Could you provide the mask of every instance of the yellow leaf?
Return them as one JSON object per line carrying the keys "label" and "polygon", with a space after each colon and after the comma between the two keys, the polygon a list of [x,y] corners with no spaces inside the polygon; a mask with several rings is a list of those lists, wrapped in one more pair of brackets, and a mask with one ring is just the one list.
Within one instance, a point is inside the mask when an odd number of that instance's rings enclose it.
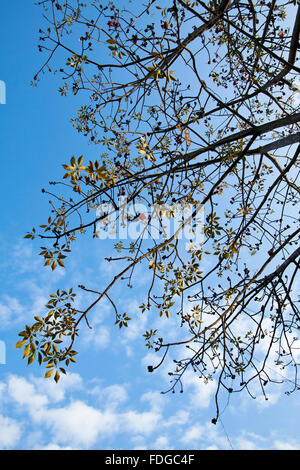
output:
{"label": "yellow leaf", "polygon": [[31,352],[31,348],[29,343],[25,348],[24,351],[24,355],[23,357],[24,359],[29,356],[30,352]]}
{"label": "yellow leaf", "polygon": [[53,269],[54,271],[57,266],[57,264],[55,260],[54,260],[51,267],[53,272]]}
{"label": "yellow leaf", "polygon": [[51,377],[52,373],[53,373],[54,369],[53,369],[46,371],[46,372],[44,376],[44,378],[48,378]]}
{"label": "yellow leaf", "polygon": [[65,165],[66,164],[62,165],[64,169],[68,170],[66,171],[71,171],[75,169],[75,166]]}
{"label": "yellow leaf", "polygon": [[18,341],[15,346],[15,348],[22,348],[27,341],[26,339],[24,340]]}
{"label": "yellow leaf", "polygon": [[35,355],[33,354],[29,357],[28,361],[28,365],[30,365],[33,361],[34,363],[35,357]]}

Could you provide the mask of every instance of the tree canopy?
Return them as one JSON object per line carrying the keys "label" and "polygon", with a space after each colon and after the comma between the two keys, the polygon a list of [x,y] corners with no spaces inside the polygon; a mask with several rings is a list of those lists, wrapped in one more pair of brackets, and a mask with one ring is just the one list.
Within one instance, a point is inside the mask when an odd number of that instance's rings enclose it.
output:
{"label": "tree canopy", "polygon": [[[41,256],[48,268],[64,267],[77,236],[118,238],[118,230],[131,224],[133,236],[115,242],[115,252],[106,257],[107,263],[115,263],[119,272],[97,290],[82,285],[52,293],[43,313],[21,332],[17,347],[24,348],[24,357],[30,365],[35,359],[47,368],[45,376],[57,380],[75,358],[77,338],[82,327],[89,326],[89,312],[104,299],[111,303],[112,321],[119,327],[130,327],[130,313],[124,313],[112,295],[116,282],[135,289],[135,273],[138,266],[144,265],[147,281],[141,311],[156,317],[177,317],[181,338],[161,337],[158,329],[149,329],[144,335],[146,347],[157,353],[157,363],[148,366],[149,373],[161,365],[172,351],[175,366],[170,372],[170,391],[182,390],[182,379],[186,370],[193,369],[200,379],[217,381],[215,423],[219,416],[219,394],[223,388],[229,393],[245,390],[253,397],[252,384],[257,383],[266,397],[268,384],[280,381],[277,372],[283,369],[288,376],[288,394],[299,388],[297,377],[300,320],[297,288],[300,250],[298,243],[300,237],[298,202],[299,194],[300,110],[296,78],[300,71],[297,65],[300,27],[300,7],[296,1],[160,0],[121,2],[90,0],[39,1],[46,24],[40,30],[39,50],[46,56],[32,82],[35,87],[47,70],[60,77],[59,90],[62,96],[74,94],[81,105],[71,120],[73,127],[95,147],[99,157],[94,161],[87,155],[74,155],[65,163],[61,181],[51,183],[51,207],[49,219],[25,237],[42,239]],[[94,296],[94,300],[81,310],[76,303],[76,289]],[[176,231],[167,226],[176,219]]]}

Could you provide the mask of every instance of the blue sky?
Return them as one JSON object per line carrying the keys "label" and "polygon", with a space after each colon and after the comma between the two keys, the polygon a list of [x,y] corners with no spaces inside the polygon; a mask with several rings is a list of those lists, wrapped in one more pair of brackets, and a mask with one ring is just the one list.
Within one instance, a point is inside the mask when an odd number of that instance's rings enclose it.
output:
{"label": "blue sky", "polygon": [[[60,267],[52,273],[43,267],[43,261],[38,256],[39,244],[23,239],[25,233],[43,222],[48,217],[49,207],[48,198],[42,195],[41,190],[49,181],[59,179],[62,174],[61,164],[66,163],[73,155],[90,154],[95,151],[68,123],[76,108],[76,102],[61,97],[57,90],[58,84],[53,75],[45,75],[37,88],[32,88],[29,83],[41,65],[41,56],[37,48],[40,11],[31,0],[13,0],[2,5],[0,36],[2,45],[1,54],[0,77],[6,84],[6,105],[0,104],[1,211],[0,256],[0,339],[6,345],[6,364],[0,364],[0,449],[279,449],[300,449],[299,415],[300,399],[297,394],[287,397],[284,393],[287,387],[280,385],[272,390],[267,402],[259,397],[255,401],[244,395],[230,395],[230,401],[224,398],[221,409],[226,407],[217,426],[210,423],[214,415],[214,382],[207,385],[199,381],[195,375],[188,372],[184,382],[184,393],[161,394],[169,385],[168,364],[149,375],[146,367],[157,362],[145,347],[142,335],[148,326],[155,327],[158,321],[145,315],[141,317],[138,307],[143,299],[143,271],[134,297],[133,292],[116,289],[115,294],[132,318],[130,328],[121,331],[115,327],[110,306],[105,302],[97,307],[90,318],[93,329],[83,328],[78,347],[80,354],[70,373],[57,384],[43,378],[44,371],[36,365],[27,366],[20,353],[14,346],[25,323],[31,323],[34,315],[40,315],[50,293],[60,287],[67,288],[81,284],[98,287],[114,274],[114,267],[103,263],[103,258],[111,247],[108,242],[83,238],[76,245],[65,270]],[[162,325],[162,332],[178,334],[176,319],[171,318]]]}

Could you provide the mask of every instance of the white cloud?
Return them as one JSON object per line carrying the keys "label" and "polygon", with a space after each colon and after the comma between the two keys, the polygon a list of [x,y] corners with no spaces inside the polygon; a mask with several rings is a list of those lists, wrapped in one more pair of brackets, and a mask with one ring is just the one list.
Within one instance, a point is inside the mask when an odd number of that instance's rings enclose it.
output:
{"label": "white cloud", "polygon": [[122,404],[128,400],[128,395],[126,390],[124,386],[119,385],[115,384],[104,388],[97,387],[97,390],[94,390],[94,395],[96,391],[96,395],[103,408],[111,409],[115,409]]}
{"label": "white cloud", "polygon": [[[106,447],[122,441],[124,437],[137,449],[155,448],[160,449],[182,448],[199,449],[228,449],[232,446],[236,449],[258,449],[263,448],[288,449],[297,449],[300,445],[293,439],[285,441],[274,434],[268,438],[246,431],[240,431],[232,437],[230,429],[226,429],[219,423],[215,426],[199,414],[198,400],[202,400],[200,408],[209,404],[210,393],[192,372],[188,377],[187,395],[173,408],[172,399],[153,391],[149,391],[141,395],[140,400],[131,401],[128,393],[129,385],[113,384],[103,388],[99,379],[84,384],[79,374],[70,374],[57,384],[34,377],[26,378],[13,375],[8,376],[6,381],[0,383],[0,393],[6,416],[0,415],[0,447],[5,448],[15,448],[23,435],[22,447],[32,449],[90,449],[96,447]],[[87,403],[88,398],[93,399],[95,404]],[[76,391],[82,393],[82,399],[78,398]],[[96,382],[96,386],[91,390],[90,385]]]}
{"label": "white cloud", "polygon": [[132,448],[135,450],[139,450],[146,449],[147,447],[145,441],[145,436],[137,435],[133,435],[130,440],[132,444]]}
{"label": "white cloud", "polygon": [[236,449],[245,450],[257,450],[258,448],[257,444],[254,442],[244,437],[237,437],[235,441],[235,447]]}
{"label": "white cloud", "polygon": [[256,434],[258,433],[249,432],[245,430],[241,431],[240,430],[240,435],[234,438],[233,443],[234,441],[234,447],[235,449],[246,450],[252,450],[265,449],[267,444],[269,444],[269,448],[271,448],[270,441],[263,436]]}
{"label": "white cloud", "polygon": [[165,450],[175,449],[174,448],[169,442],[169,438],[167,436],[163,435],[162,436],[158,436],[158,437],[154,442],[153,446],[150,446],[154,449]]}
{"label": "white cloud", "polygon": [[153,391],[152,391],[144,393],[141,397],[141,402],[147,402],[149,403],[152,410],[156,410],[157,411],[161,410],[166,403],[166,398],[168,398],[164,396],[163,397],[161,393]]}
{"label": "white cloud", "polygon": [[156,365],[159,361],[159,355],[154,352],[152,352],[151,350],[141,358],[141,361],[143,366],[147,366],[152,365],[152,366]]}
{"label": "white cloud", "polygon": [[0,329],[6,329],[12,326],[12,324],[18,321],[23,318],[24,314],[24,308],[20,303],[17,298],[11,297],[6,295],[1,298],[0,304]]}
{"label": "white cloud", "polygon": [[[81,344],[86,348],[92,348],[98,351],[105,349],[111,344],[111,329],[114,325],[114,314],[111,305],[106,299],[102,299],[100,303],[91,313],[88,318],[91,329],[84,323],[82,329],[81,328],[80,339]],[[84,295],[85,293],[80,292],[76,299],[77,308],[84,309],[95,300],[95,296]]]}
{"label": "white cloud", "polygon": [[214,447],[212,448],[223,449],[230,449],[230,442],[228,441],[228,437],[224,435],[224,431],[219,425],[215,425],[210,422],[205,422],[202,424],[196,423],[187,428],[182,436],[181,441],[189,448],[206,449],[211,448],[212,444]]}
{"label": "white cloud", "polygon": [[11,265],[18,275],[23,274],[35,276],[38,275],[40,281],[43,280],[47,285],[52,284],[60,279],[65,276],[65,269],[58,267],[52,272],[50,268],[46,268],[42,265],[44,265],[43,258],[38,256],[33,244],[28,240],[20,239],[11,241],[10,246],[13,246],[10,259],[11,262],[9,271],[11,271]]}
{"label": "white cloud", "polygon": [[7,384],[3,382],[0,382],[0,403],[1,405],[4,401],[4,397],[6,396],[7,390]]}
{"label": "white cloud", "polygon": [[274,449],[279,450],[299,450],[300,448],[300,443],[292,442],[291,443],[284,441],[279,440],[275,440],[273,446],[274,444]]}
{"label": "white cloud", "polygon": [[76,373],[71,373],[61,377],[60,382],[56,383],[52,380],[45,380],[44,378],[40,378],[32,377],[31,379],[37,390],[48,398],[50,403],[55,403],[60,401],[64,399],[67,392],[69,397],[71,390],[78,390],[82,389],[83,384],[82,379],[80,375]]}
{"label": "white cloud", "polygon": [[[30,417],[26,422],[30,429],[26,441],[30,448],[45,448],[68,447],[76,449],[85,448],[91,448],[98,440],[102,441],[119,434],[129,434],[131,438],[135,435],[146,436],[154,432],[163,420],[158,408],[162,406],[156,393],[150,393],[143,396],[141,401],[150,403],[150,411],[140,411],[133,408],[125,409],[124,404],[129,397],[124,386],[116,384],[104,388],[94,387],[93,396],[98,391],[99,406],[92,406],[79,399],[72,399],[71,390],[83,390],[82,378],[76,374],[71,374],[62,379],[61,383],[56,384],[34,377],[28,379],[14,375],[8,376],[7,385],[1,382],[1,387],[6,404],[10,405],[15,412]],[[7,420],[2,422],[7,432],[7,436],[11,436],[7,441],[7,445],[13,444],[13,436],[15,441],[19,434],[14,422]],[[57,408],[56,404],[64,399],[68,400],[66,405]],[[43,442],[43,436],[46,431],[48,443]]]}
{"label": "white cloud", "polygon": [[205,431],[205,429],[203,426],[199,425],[195,425],[191,427],[184,433],[184,434],[181,439],[182,442],[186,444],[193,444],[199,441],[202,437]]}
{"label": "white cloud", "polygon": [[52,437],[59,445],[62,444],[70,445],[74,448],[89,448],[94,444],[100,435],[107,436],[116,432],[119,428],[118,418],[114,413],[107,411],[102,412],[95,408],[79,400],[76,400],[65,407],[48,409],[42,409],[35,413],[34,420],[38,424],[42,425],[50,431]]}
{"label": "white cloud", "polygon": [[33,384],[28,381],[22,377],[11,375],[8,379],[8,393],[9,397],[13,399],[16,404],[20,405],[24,409],[25,406],[30,413],[30,414],[34,414],[37,410],[45,407],[48,403],[48,399],[46,395],[37,393]]}
{"label": "white cloud", "polygon": [[175,414],[171,415],[168,419],[164,421],[164,427],[173,427],[177,428],[180,426],[186,425],[188,422],[190,418],[191,420],[190,412],[182,409],[178,410]]}
{"label": "white cloud", "polygon": [[86,329],[82,332],[81,337],[81,341],[84,347],[94,348],[96,351],[106,349],[110,345],[111,341],[111,337],[109,328],[101,324],[91,328],[93,329]]}
{"label": "white cloud", "polygon": [[163,422],[162,415],[155,411],[138,412],[134,410],[130,410],[122,414],[121,418],[122,418],[123,429],[126,429],[127,432],[131,432],[140,434],[145,435],[150,434],[155,431],[159,424]]}
{"label": "white cloud", "polygon": [[37,271],[40,269],[42,264],[41,261],[36,255],[33,250],[33,245],[27,240],[22,239],[14,242],[12,250],[11,257],[14,261],[13,265],[17,270],[20,274]]}
{"label": "white cloud", "polygon": [[9,449],[14,447],[18,442],[20,438],[22,433],[20,424],[15,420],[9,417],[4,416],[0,414],[0,449]]}
{"label": "white cloud", "polygon": [[215,380],[208,381],[206,384],[203,379],[198,377],[197,374],[190,370],[187,370],[183,377],[183,384],[184,390],[189,391],[190,402],[193,408],[207,408],[210,404],[211,399],[216,391],[216,384]]}
{"label": "white cloud", "polygon": [[148,318],[148,312],[141,313],[141,309],[139,307],[139,303],[136,301],[132,301],[127,303],[126,310],[127,315],[132,319],[128,323],[128,328],[124,329],[121,342],[123,344],[127,344],[131,345],[137,338],[142,338],[142,334],[144,334],[146,329]]}
{"label": "white cloud", "polygon": [[35,447],[34,451],[35,450],[73,450],[73,448],[69,446],[64,447],[62,446],[57,445],[57,444],[50,443],[44,446],[38,447],[40,446]]}

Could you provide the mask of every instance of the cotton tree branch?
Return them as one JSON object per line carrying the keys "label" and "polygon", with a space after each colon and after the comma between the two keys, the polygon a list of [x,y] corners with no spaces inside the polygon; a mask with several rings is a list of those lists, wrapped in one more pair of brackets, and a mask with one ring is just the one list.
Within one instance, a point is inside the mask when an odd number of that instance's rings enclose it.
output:
{"label": "cotton tree branch", "polygon": [[[84,90],[88,95],[72,122],[75,128],[97,145],[100,151],[92,162],[87,150],[78,160],[74,155],[64,167],[68,183],[63,186],[67,193],[51,202],[51,216],[38,232],[27,233],[26,238],[50,238],[50,247],[42,247],[45,266],[64,266],[63,259],[77,236],[89,228],[96,230],[96,223],[103,218],[90,212],[105,203],[111,205],[102,217],[122,212],[122,223],[140,223],[141,231],[134,240],[115,244],[113,249],[126,251],[121,257],[104,257],[109,261],[122,260],[122,265],[111,279],[100,278],[96,290],[79,286],[84,291],[95,294],[94,301],[79,310],[69,307],[73,291],[51,294],[47,307],[51,312],[22,333],[35,348],[30,357],[34,361],[35,349],[41,350],[42,360],[58,367],[60,362],[73,354],[72,347],[82,322],[99,302],[107,297],[120,327],[125,296],[117,304],[113,296],[116,285],[129,280],[128,286],[133,288],[138,263],[148,272],[141,311],[159,309],[159,316],[176,314],[182,334],[155,341],[153,330],[146,332],[147,347],[166,348],[160,366],[173,346],[185,344],[192,353],[176,360],[173,389],[189,366],[205,380],[214,377],[217,383],[216,406],[219,415],[218,394],[223,386],[228,392],[246,389],[255,378],[263,388],[268,359],[274,343],[283,362],[293,361],[293,349],[288,335],[298,331],[300,319],[292,288],[299,265],[300,248],[293,248],[299,239],[299,229],[292,231],[291,226],[298,223],[295,208],[299,194],[297,161],[300,147],[292,154],[292,148],[279,158],[269,152],[300,142],[300,111],[282,91],[280,100],[272,84],[292,87],[293,73],[300,71],[296,64],[300,24],[300,6],[281,0],[254,3],[223,0],[190,2],[174,0],[148,23],[148,13],[157,11],[152,0],[133,13],[109,1],[86,8],[75,0],[68,0],[63,10],[49,0],[43,5],[52,4],[53,21],[47,19],[50,26],[41,38],[41,46],[50,56],[44,67],[48,68],[58,47],[61,52],[54,70],[63,72],[61,95]],[[151,232],[153,220],[136,206],[141,203],[146,208],[181,204],[184,211],[188,204],[191,225],[183,214],[166,235],[163,209],[159,215],[158,242],[153,233],[145,243],[142,234]],[[266,352],[258,368],[254,362],[257,346],[265,330],[265,320],[271,324]],[[294,13],[295,20],[291,37],[281,30],[287,5]],[[205,206],[205,216],[201,228],[202,246],[193,246],[193,238],[199,229],[196,209]],[[183,252],[176,236],[188,227],[189,249]],[[58,353],[56,344],[49,345],[62,331],[67,348]],[[281,255],[285,261],[270,274],[262,276]],[[120,197],[125,195],[134,212],[123,212]],[[251,331],[240,332],[239,318],[249,320]],[[281,136],[265,143],[271,132],[282,128]],[[287,299],[295,315],[286,315],[283,306]],[[209,267],[200,265],[204,254],[211,257]],[[288,343],[288,355],[283,349],[284,340]],[[284,272],[288,281],[282,286]],[[257,256],[249,261],[249,254]]]}
{"label": "cotton tree branch", "polygon": [[282,275],[285,270],[293,263],[295,263],[297,259],[300,255],[300,247],[298,247],[282,264],[275,269],[275,271],[266,276],[262,279],[257,281],[257,282],[261,288],[262,287],[268,285],[271,281],[277,277]]}
{"label": "cotton tree branch", "polygon": [[[280,74],[276,75],[276,82],[285,75],[291,70],[297,71],[299,74],[300,68],[294,65],[295,57],[296,52],[297,48],[295,50],[296,43],[300,30],[299,17],[300,11],[300,7],[299,5],[293,31],[292,42],[290,49],[290,54],[288,61],[274,53],[271,49],[264,45],[259,39],[252,36],[229,19],[224,16],[223,20],[229,24],[242,34],[246,36],[268,54],[272,57],[280,62],[285,65],[285,67]],[[198,0],[201,5],[208,11],[212,12],[203,1]],[[272,80],[263,85],[264,88],[271,86],[274,83],[272,78]],[[289,58],[292,62],[289,62]]]}
{"label": "cotton tree branch", "polygon": [[292,38],[290,43],[290,47],[288,59],[288,63],[285,66],[282,71],[269,81],[264,87],[269,87],[278,82],[284,77],[293,69],[295,68],[294,66],[296,59],[298,46],[299,42],[300,28],[300,4],[297,10],[297,14],[295,20],[292,34]]}
{"label": "cotton tree branch", "polygon": [[199,149],[186,154],[184,158],[188,161],[206,152],[214,150],[219,147],[226,144],[251,136],[259,136],[263,134],[271,131],[278,128],[297,123],[300,121],[300,113],[296,113],[286,117],[278,119],[277,120],[268,122],[259,126],[253,126],[252,128],[244,130],[219,140],[217,142],[213,143],[208,146]]}
{"label": "cotton tree branch", "polygon": [[281,139],[279,139],[271,143],[264,146],[261,146],[247,152],[247,155],[261,154],[284,147],[288,145],[291,145],[295,143],[300,142],[300,132],[297,133],[293,134],[292,134],[288,136]]}

